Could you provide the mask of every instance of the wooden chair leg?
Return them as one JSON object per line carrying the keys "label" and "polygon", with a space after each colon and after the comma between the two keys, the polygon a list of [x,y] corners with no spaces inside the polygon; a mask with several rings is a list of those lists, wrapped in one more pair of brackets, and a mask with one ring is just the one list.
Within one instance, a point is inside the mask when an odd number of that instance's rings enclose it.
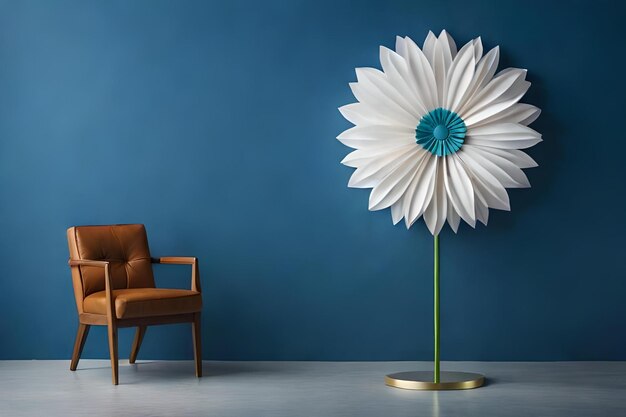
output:
{"label": "wooden chair leg", "polygon": [[143,325],[142,326],[138,326],[136,330],[134,339],[129,360],[129,363],[134,364],[136,360],[143,338],[145,334],[147,326]]}
{"label": "wooden chair leg", "polygon": [[79,323],[78,329],[76,337],[72,356],[70,366],[70,371],[76,371],[77,367],[90,327],[90,325]]}
{"label": "wooden chair leg", "polygon": [[201,313],[194,313],[194,319],[192,325],[192,330],[194,349],[195,371],[197,378],[202,377],[202,357],[201,334]]}
{"label": "wooden chair leg", "polygon": [[112,371],[112,381],[114,385],[118,385],[118,369],[119,371],[118,362],[118,333],[116,325],[111,323],[107,326],[108,328],[108,334],[110,355]]}

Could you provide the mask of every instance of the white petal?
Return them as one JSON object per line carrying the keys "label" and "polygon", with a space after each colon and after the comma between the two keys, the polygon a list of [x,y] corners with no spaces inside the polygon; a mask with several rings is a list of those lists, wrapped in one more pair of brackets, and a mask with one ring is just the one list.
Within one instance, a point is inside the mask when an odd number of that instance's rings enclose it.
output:
{"label": "white petal", "polygon": [[472,127],[476,127],[494,123],[519,123],[526,126],[536,120],[541,112],[541,110],[533,105],[522,103],[516,103],[500,112],[496,113],[473,124]]}
{"label": "white petal", "polygon": [[399,36],[396,36],[396,38],[395,51],[401,56],[406,59],[408,57],[406,48],[405,39]]}
{"label": "white petal", "polygon": [[[468,126],[507,108],[516,103],[520,99],[530,86],[529,82],[525,81],[526,70],[516,69],[507,69],[502,71],[472,97],[463,108],[460,115]],[[501,105],[486,112],[481,112],[486,108],[495,106],[499,104]],[[503,102],[509,105],[502,106]]]}
{"label": "white petal", "polygon": [[343,165],[355,168],[357,168],[366,164],[377,158],[383,157],[393,152],[399,151],[402,148],[408,149],[414,146],[413,144],[384,144],[379,146],[370,146],[355,150],[349,153],[341,162]]}
{"label": "white petal", "polygon": [[408,64],[403,57],[385,47],[380,46],[380,59],[383,70],[388,79],[390,85],[392,85],[398,93],[403,96],[404,101],[411,107],[412,113],[417,115],[418,119],[428,112],[417,90],[418,90],[414,77],[410,72]]}
{"label": "white petal", "polygon": [[339,107],[338,109],[344,118],[353,124],[362,126],[376,124],[385,124],[385,120],[383,119],[374,120],[370,117],[369,112],[365,111],[361,103],[352,103]]}
{"label": "white petal", "polygon": [[414,129],[399,126],[377,125],[369,126],[355,126],[344,131],[336,138],[347,146],[358,149],[375,146],[386,145],[392,146],[397,145],[407,145],[415,143],[415,133]]}
{"label": "white petal", "polygon": [[523,171],[512,162],[502,157],[489,152],[486,152],[476,148],[477,147],[466,146],[466,152],[477,162],[486,168],[490,173],[494,175],[503,186],[507,188],[528,188],[530,185],[526,176]]}
{"label": "white petal", "polygon": [[419,120],[418,116],[405,109],[394,97],[387,95],[387,91],[382,90],[368,78],[362,76],[368,71],[360,71],[364,69],[358,68],[357,72],[361,77],[361,81],[356,83],[349,83],[353,93],[359,102],[369,105],[375,112],[379,113],[397,124],[409,127],[414,127]]}
{"label": "white petal", "polygon": [[481,37],[478,37],[472,41],[474,46],[475,58],[475,62],[478,63],[482,56],[483,52],[483,47]]}
{"label": "white petal", "polygon": [[424,213],[424,220],[431,234],[438,235],[446,221],[447,209],[447,199],[444,181],[444,165],[439,157],[438,160],[434,194],[429,204]]}
{"label": "white petal", "polygon": [[468,147],[465,146],[457,153],[464,162],[472,179],[474,190],[478,198],[475,201],[476,205],[478,201],[483,202],[490,207],[503,210],[510,210],[509,198],[505,188],[495,175],[494,175],[484,166],[472,156],[472,151],[468,152]]}
{"label": "white petal", "polygon": [[467,144],[480,145],[504,149],[524,149],[541,142],[541,135],[537,132],[530,128],[516,123],[498,123],[482,126],[468,128],[465,140]]}
{"label": "white petal", "polygon": [[402,209],[404,197],[403,197],[391,206],[391,210],[392,220],[393,224],[395,225],[401,221],[403,217],[404,214]]}
{"label": "white petal", "polygon": [[429,62],[434,74],[436,82],[437,99],[435,105],[432,109],[443,106],[444,92],[444,87],[448,70],[456,54],[456,44],[445,30],[440,33],[437,39],[430,31],[424,43],[424,53]]}
{"label": "white petal", "polygon": [[491,50],[483,57],[478,62],[475,70],[473,79],[466,95],[463,99],[461,105],[460,105],[458,114],[463,114],[467,113],[468,108],[477,92],[481,91],[486,84],[491,81],[496,71],[499,59],[499,48],[497,46]]}
{"label": "white petal", "polygon": [[541,113],[541,109],[535,107],[536,106],[530,106],[533,107],[535,111],[530,115],[526,118],[518,122],[521,124],[527,126],[534,122],[540,115]]}
{"label": "white petal", "polygon": [[493,154],[498,155],[512,162],[521,169],[532,168],[539,166],[531,157],[522,151],[513,149],[503,149],[488,147],[477,145],[467,145],[472,146],[485,152],[489,152]]}
{"label": "white petal", "polygon": [[349,181],[348,186],[352,188],[374,188],[390,172],[409,159],[416,156],[419,151],[418,147],[413,146],[411,147],[403,147],[380,158],[377,158],[357,168],[352,175]]}
{"label": "white petal", "polygon": [[450,199],[447,203],[447,221],[454,233],[457,233],[460,222],[460,217],[456,211],[452,206]]}
{"label": "white petal", "polygon": [[452,63],[453,57],[450,45],[449,35],[444,30],[438,38],[436,43],[432,60],[429,60],[434,73],[437,86],[437,95],[438,99],[437,103],[437,107],[443,106],[444,94],[444,88],[448,71]]}
{"label": "white petal", "polygon": [[474,193],[471,181],[465,170],[462,162],[457,155],[453,154],[444,158],[445,175],[444,179],[447,194],[456,212],[469,224],[473,227],[475,226],[474,199]]}
{"label": "white petal", "polygon": [[357,78],[359,85],[377,91],[379,95],[387,100],[389,100],[403,110],[409,115],[419,120],[418,110],[411,101],[413,101],[411,97],[406,98],[406,93],[402,92],[404,85],[397,86],[392,84],[388,75],[374,68],[356,68]]}
{"label": "white petal", "polygon": [[[489,217],[489,208],[488,199],[483,196],[487,194],[489,199],[489,192],[478,177],[475,175],[465,157],[465,160],[459,153],[459,157],[463,160],[466,165],[467,172],[471,179],[474,188],[475,198],[475,215],[476,219],[486,225]],[[505,199],[508,203],[508,195],[505,189],[495,180],[504,193]]]}
{"label": "white petal", "polygon": [[467,92],[474,75],[475,66],[474,45],[472,41],[463,47],[454,60],[451,66],[446,80],[444,106],[445,108],[455,112],[459,111],[458,107]]}
{"label": "white petal", "polygon": [[421,216],[428,205],[433,195],[435,183],[438,162],[438,158],[434,155],[430,154],[420,166],[407,191],[403,206],[403,210],[407,227],[408,228]]}
{"label": "white petal", "polygon": [[454,40],[449,34],[446,30],[442,30],[442,31],[439,36],[439,40],[440,38],[446,45],[446,47],[450,54],[450,59],[454,59],[457,54],[457,48]]}
{"label": "white petal", "polygon": [[390,98],[381,93],[378,89],[374,88],[370,83],[361,83],[355,82],[349,84],[353,94],[360,103],[368,108],[366,116],[370,117],[374,120],[384,120],[389,124],[399,125],[409,127],[414,126],[417,117],[407,112],[399,105]]}
{"label": "white petal", "polygon": [[412,158],[399,165],[388,174],[371,190],[369,201],[369,211],[381,210],[390,206],[399,200],[405,192],[423,160],[429,152],[419,148],[419,153]]}
{"label": "white petal", "polygon": [[474,113],[473,115],[468,117],[465,121],[467,127],[471,127],[475,125],[486,118],[503,111],[509,108],[520,100],[527,91],[531,85],[529,82],[520,79],[513,85],[509,91],[495,102]]}
{"label": "white petal", "polygon": [[489,216],[489,213],[488,206],[483,202],[479,199],[477,199],[475,208],[477,221],[478,220],[485,225],[487,225]]}
{"label": "white petal", "polygon": [[369,104],[356,102],[340,107],[339,109],[343,116],[349,121],[357,125],[363,126],[368,125],[390,125],[394,126],[399,124],[396,115],[381,113]]}
{"label": "white petal", "polygon": [[407,54],[407,62],[419,95],[423,104],[428,111],[432,110],[438,107],[438,101],[436,80],[432,68],[423,52],[420,49],[408,36],[405,40]]}
{"label": "white petal", "polygon": [[[474,181],[474,189],[478,198],[475,201],[486,207],[506,211],[510,211],[510,200],[507,192],[503,185],[496,181],[492,183],[489,183],[483,180],[484,177],[477,177]],[[482,213],[482,219],[486,220],[488,216],[485,216],[484,212]],[[487,222],[480,220],[485,224]]]}
{"label": "white petal", "polygon": [[493,78],[497,70],[499,62],[500,54],[500,49],[498,45],[489,51],[477,64],[476,77],[476,86],[479,91],[486,86]]}
{"label": "white petal", "polygon": [[434,55],[435,47],[437,40],[437,38],[435,34],[431,31],[430,30],[423,44],[423,51],[429,62],[431,62],[431,59]]}

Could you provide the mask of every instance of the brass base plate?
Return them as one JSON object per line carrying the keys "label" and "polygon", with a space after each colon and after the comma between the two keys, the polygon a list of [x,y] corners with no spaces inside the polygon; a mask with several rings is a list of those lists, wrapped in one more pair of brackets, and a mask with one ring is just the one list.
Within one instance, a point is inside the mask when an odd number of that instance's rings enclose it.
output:
{"label": "brass base plate", "polygon": [[413,372],[401,372],[388,375],[385,378],[386,385],[398,388],[413,390],[454,390],[471,389],[481,387],[485,381],[485,377],[481,374],[461,372],[440,372],[440,382],[434,383],[434,373],[431,371],[415,371]]}

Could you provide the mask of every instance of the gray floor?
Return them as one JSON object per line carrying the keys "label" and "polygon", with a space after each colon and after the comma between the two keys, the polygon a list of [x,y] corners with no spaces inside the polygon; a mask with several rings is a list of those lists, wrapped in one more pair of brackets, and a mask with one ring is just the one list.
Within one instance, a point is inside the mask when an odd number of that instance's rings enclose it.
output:
{"label": "gray floor", "polygon": [[111,386],[109,361],[82,360],[76,373],[68,371],[69,361],[0,361],[0,416],[174,416],[240,416],[249,417],[276,416],[321,416],[387,417],[400,416],[518,416],[617,417],[626,416],[626,362],[496,363],[456,362],[443,364],[441,369],[484,373],[490,381],[486,387],[465,391],[431,392],[408,391],[387,387],[382,383],[385,373],[410,370],[429,370],[430,363],[389,362],[204,362],[205,378],[195,379],[191,362],[140,361],[135,365],[120,361],[120,386]]}

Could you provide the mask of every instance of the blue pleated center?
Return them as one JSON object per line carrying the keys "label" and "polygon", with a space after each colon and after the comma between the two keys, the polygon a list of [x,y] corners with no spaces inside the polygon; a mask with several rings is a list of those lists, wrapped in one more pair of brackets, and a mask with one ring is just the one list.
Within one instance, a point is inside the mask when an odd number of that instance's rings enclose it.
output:
{"label": "blue pleated center", "polygon": [[428,151],[437,156],[444,156],[452,154],[456,152],[462,147],[467,130],[464,121],[455,113],[442,107],[431,111],[422,117],[416,129],[416,142]]}

